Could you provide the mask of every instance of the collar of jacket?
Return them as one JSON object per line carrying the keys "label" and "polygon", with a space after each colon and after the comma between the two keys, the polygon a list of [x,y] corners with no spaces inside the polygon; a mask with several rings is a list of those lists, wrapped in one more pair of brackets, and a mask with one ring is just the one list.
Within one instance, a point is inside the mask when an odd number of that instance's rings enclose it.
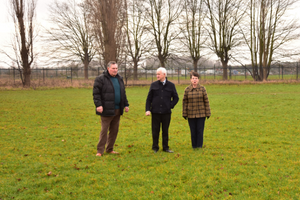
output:
{"label": "collar of jacket", "polygon": [[[103,72],[104,75],[110,77],[108,78],[112,77],[109,73],[107,69],[106,71]],[[119,75],[118,72],[116,76],[115,75],[116,78],[120,76]]]}
{"label": "collar of jacket", "polygon": [[194,89],[197,91],[201,90],[200,89],[200,84],[197,84],[197,87],[195,89],[191,83],[188,87],[188,88],[190,91]]}
{"label": "collar of jacket", "polygon": [[[168,83],[167,76],[165,79],[165,84],[163,85],[166,85]],[[160,84],[161,82],[161,84],[164,83],[159,80],[156,81]]]}

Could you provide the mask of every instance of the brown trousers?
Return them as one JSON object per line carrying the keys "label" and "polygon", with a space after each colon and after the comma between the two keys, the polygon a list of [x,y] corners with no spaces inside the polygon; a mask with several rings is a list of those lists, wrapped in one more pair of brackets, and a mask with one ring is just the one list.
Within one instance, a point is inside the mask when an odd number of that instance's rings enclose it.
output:
{"label": "brown trousers", "polygon": [[[105,117],[101,116],[101,129],[99,141],[97,147],[97,153],[101,153],[102,154],[104,153],[105,145],[107,145],[106,148],[106,152],[110,152],[113,151],[113,147],[116,140],[119,128],[120,118],[120,111],[121,110],[117,109],[115,111],[115,116],[107,117]],[[109,129],[109,134],[107,134],[108,132]]]}

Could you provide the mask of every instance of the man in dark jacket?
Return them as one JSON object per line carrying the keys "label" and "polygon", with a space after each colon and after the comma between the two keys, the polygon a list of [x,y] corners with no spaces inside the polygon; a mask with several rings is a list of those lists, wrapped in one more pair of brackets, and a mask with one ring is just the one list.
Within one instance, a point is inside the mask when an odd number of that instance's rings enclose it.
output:
{"label": "man in dark jacket", "polygon": [[162,139],[163,151],[170,153],[173,153],[173,151],[169,149],[168,142],[169,137],[168,136],[168,131],[171,118],[171,111],[177,103],[179,99],[174,83],[168,81],[166,77],[167,75],[165,68],[161,67],[157,69],[157,81],[153,82],[150,87],[146,102],[146,116],[149,116],[151,112],[152,120],[152,133],[153,143],[152,148],[155,153],[159,150],[159,144],[158,146],[159,139],[160,125],[162,125]]}
{"label": "man in dark jacket", "polygon": [[[116,62],[112,61],[108,63],[107,71],[100,76],[96,77],[93,88],[93,97],[94,103],[96,107],[96,114],[101,116],[101,127],[100,138],[97,147],[97,152],[96,156],[102,156],[106,145],[106,152],[114,154],[118,154],[119,153],[113,150],[115,140],[116,140],[119,128],[120,117],[123,113],[125,107],[125,112],[129,112],[129,106],[126,94],[124,83],[122,77],[118,73],[118,66]],[[109,129],[109,136],[107,134]]]}

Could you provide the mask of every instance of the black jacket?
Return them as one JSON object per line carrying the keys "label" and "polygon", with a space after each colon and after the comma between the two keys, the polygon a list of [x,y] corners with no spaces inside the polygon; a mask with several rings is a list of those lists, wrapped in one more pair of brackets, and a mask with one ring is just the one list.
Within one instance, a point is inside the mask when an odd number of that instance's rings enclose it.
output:
{"label": "black jacket", "polygon": [[146,104],[146,111],[151,111],[151,113],[160,114],[170,114],[172,110],[177,103],[179,99],[175,86],[173,83],[166,80],[166,82],[164,86],[160,81],[156,81],[151,84],[149,92],[147,97]]}
{"label": "black jacket", "polygon": [[[96,107],[102,106],[103,107],[103,111],[102,113],[98,113],[96,109],[96,114],[103,116],[114,116],[115,114],[115,102],[114,104],[115,96],[114,89],[112,81],[110,80],[110,76],[108,72],[108,71],[104,72],[103,73],[103,74],[97,77],[96,77],[93,88],[93,97],[94,103]],[[125,106],[129,106],[126,94],[124,83],[122,77],[117,74],[116,77],[118,78],[120,86],[121,96],[120,109],[120,113],[122,116],[124,109]]]}

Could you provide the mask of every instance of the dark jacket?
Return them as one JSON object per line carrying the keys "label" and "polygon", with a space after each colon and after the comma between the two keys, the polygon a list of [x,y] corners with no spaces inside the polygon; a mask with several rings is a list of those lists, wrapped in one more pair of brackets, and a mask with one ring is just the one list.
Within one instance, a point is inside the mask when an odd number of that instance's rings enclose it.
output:
{"label": "dark jacket", "polygon": [[[104,72],[103,73],[103,74],[97,77],[96,77],[93,88],[93,97],[94,103],[96,107],[102,106],[103,107],[103,111],[104,112],[100,113],[96,111],[96,114],[103,116],[114,116],[115,114],[115,96],[113,84],[110,78],[108,71]],[[116,77],[119,81],[121,94],[120,111],[121,116],[122,115],[125,107],[129,106],[126,94],[124,83],[122,77],[117,74]]]}
{"label": "dark jacket", "polygon": [[164,86],[160,81],[156,81],[151,84],[149,92],[147,97],[146,104],[146,111],[151,111],[151,113],[160,114],[170,114],[172,110],[177,103],[179,99],[175,86],[173,83],[166,80],[166,82]]}

